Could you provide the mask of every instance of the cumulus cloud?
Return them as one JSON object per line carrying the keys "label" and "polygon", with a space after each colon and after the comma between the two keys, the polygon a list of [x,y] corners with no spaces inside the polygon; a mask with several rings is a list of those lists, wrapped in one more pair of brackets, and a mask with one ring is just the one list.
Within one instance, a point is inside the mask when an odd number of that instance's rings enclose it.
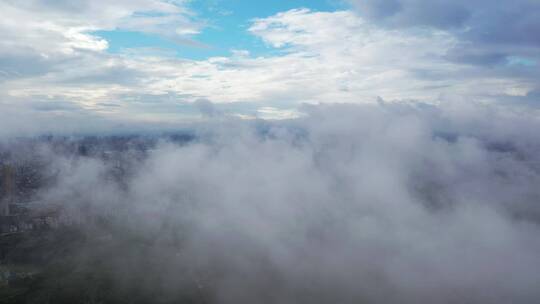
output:
{"label": "cumulus cloud", "polygon": [[[133,1],[79,1],[75,4],[68,1],[4,1],[1,6],[4,17],[2,21],[3,31],[9,38],[9,43],[13,44],[15,39],[19,44],[38,49],[47,54],[55,51],[72,52],[81,49],[101,50],[105,47],[104,41],[94,36],[89,32],[100,30],[113,30],[117,29],[160,34],[171,37],[180,36],[185,33],[197,33],[202,26],[191,19],[191,14],[185,7],[184,1],[139,0]],[[18,32],[32,32],[33,36],[17,35],[11,35]],[[15,21],[24,20],[28,21],[22,26]]]}
{"label": "cumulus cloud", "polygon": [[43,202],[62,203],[71,214],[107,215],[119,230],[108,231],[112,242],[122,242],[122,233],[128,233],[130,239],[149,238],[152,250],[131,251],[129,243],[114,247],[113,256],[129,257],[129,262],[111,257],[111,267],[118,275],[110,284],[124,286],[133,280],[131,262],[155,280],[143,280],[141,290],[163,290],[163,296],[188,288],[199,288],[210,302],[223,303],[314,303],[416,303],[426,300],[433,303],[531,303],[539,300],[540,230],[538,151],[540,144],[535,133],[539,122],[532,114],[503,111],[493,106],[458,104],[440,106],[392,104],[382,102],[378,105],[350,105],[305,106],[306,117],[282,122],[227,122],[195,128],[197,141],[180,145],[162,142],[141,159],[126,150],[118,158],[130,164],[125,186],[117,185],[110,175],[110,163],[89,157],[75,158],[53,153],[49,162],[58,173],[56,182],[38,195]]}
{"label": "cumulus cloud", "polygon": [[[133,26],[142,31],[153,31],[155,23],[169,24],[159,16],[190,16],[180,3],[150,1],[104,4],[103,17],[96,17],[97,12],[102,12],[94,2],[77,4],[77,9],[64,5],[45,7],[41,1],[31,2],[2,2],[4,37],[1,43],[5,46],[0,53],[0,87],[4,93],[4,104],[11,104],[13,100],[36,101],[44,98],[68,100],[100,115],[104,104],[122,105],[104,110],[120,119],[128,117],[158,120],[159,114],[165,120],[172,120],[175,114],[181,117],[184,103],[206,98],[216,104],[238,102],[241,106],[252,102],[264,112],[267,107],[291,111],[301,103],[363,102],[376,100],[378,96],[388,100],[416,100],[473,99],[477,101],[499,101],[512,96],[525,96],[538,89],[538,71],[534,68],[537,61],[533,45],[519,47],[519,52],[512,51],[516,46],[507,44],[496,50],[486,44],[472,48],[453,28],[437,27],[426,28],[381,26],[378,21],[351,11],[317,12],[306,9],[297,9],[253,20],[248,31],[279,52],[271,56],[254,56],[244,52],[240,57],[236,51],[230,57],[216,57],[203,60],[188,60],[158,53],[130,52],[111,54],[105,52],[108,42],[90,33],[94,29],[123,28],[128,19],[156,18],[147,29],[144,25]],[[253,117],[258,110],[250,111],[238,111],[239,116]],[[15,20],[35,20],[19,27]],[[183,26],[181,21],[175,22],[176,26],[164,26],[170,30]],[[148,102],[153,102],[152,113],[148,113]],[[79,11],[70,14],[70,9]]]}
{"label": "cumulus cloud", "polygon": [[[91,72],[100,69],[99,73],[122,80],[123,76],[108,72],[111,66],[123,64],[112,56],[104,55],[104,51],[108,48],[108,42],[92,33],[99,30],[124,30],[151,33],[166,36],[171,39],[186,39],[188,32],[193,34],[203,26],[194,20],[182,1],[139,0],[141,1],[79,1],[75,4],[68,1],[3,1],[0,5],[1,18],[0,25],[0,83],[15,91],[17,82],[30,78],[32,85],[25,84],[25,88],[38,86],[45,80],[63,82],[63,73],[78,73]],[[118,68],[130,69],[124,65]]]}

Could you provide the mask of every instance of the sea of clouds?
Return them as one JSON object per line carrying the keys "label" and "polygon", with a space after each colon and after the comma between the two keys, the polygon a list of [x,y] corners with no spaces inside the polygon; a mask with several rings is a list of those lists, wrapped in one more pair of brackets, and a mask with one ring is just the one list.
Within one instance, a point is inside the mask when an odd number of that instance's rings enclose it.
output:
{"label": "sea of clouds", "polygon": [[[128,246],[119,246],[115,255],[117,280],[127,282],[126,269],[144,264],[146,275],[156,279],[142,281],[150,288],[172,293],[188,280],[217,303],[534,303],[540,300],[540,139],[537,134],[540,122],[534,113],[487,105],[458,103],[435,105],[380,102],[376,105],[306,105],[300,110],[306,115],[297,119],[273,122],[224,119],[195,126],[196,140],[180,144],[163,140],[142,157],[133,151],[124,151],[121,160],[131,168],[120,184],[110,177],[110,164],[98,158],[58,154],[46,145],[38,151],[56,174],[56,180],[36,195],[42,203],[61,204],[67,214],[80,217],[105,216],[125,233],[150,240],[151,247],[143,252]],[[117,236],[113,233],[109,236],[113,243]]]}

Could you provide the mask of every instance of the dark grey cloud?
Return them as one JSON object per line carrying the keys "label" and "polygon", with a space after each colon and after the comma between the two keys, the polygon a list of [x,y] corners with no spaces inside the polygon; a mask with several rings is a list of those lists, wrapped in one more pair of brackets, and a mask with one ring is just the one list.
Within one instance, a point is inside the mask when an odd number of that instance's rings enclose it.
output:
{"label": "dark grey cloud", "polygon": [[101,68],[96,71],[90,71],[81,76],[67,77],[63,79],[57,79],[58,83],[68,85],[105,85],[116,84],[128,87],[129,86],[137,86],[146,75],[141,71],[121,66],[108,68]]}
{"label": "dark grey cloud", "polygon": [[80,104],[61,100],[49,100],[45,101],[38,101],[27,104],[33,109],[39,111],[43,111],[47,112],[54,111],[60,111],[75,112],[82,111],[83,109]]}
{"label": "dark grey cloud", "polygon": [[540,45],[540,39],[537,34],[540,24],[540,2],[533,0],[503,1],[460,1],[437,0],[433,1],[421,0],[385,0],[381,1],[369,0],[349,0],[357,8],[359,13],[375,22],[390,26],[425,26],[443,29],[452,29],[461,32],[463,36],[476,41],[499,43],[518,43]]}
{"label": "dark grey cloud", "polygon": [[474,65],[487,66],[495,66],[505,64],[507,63],[508,54],[506,53],[495,50],[490,51],[484,50],[473,49],[466,47],[455,47],[457,48],[450,49],[445,58],[456,63],[461,63]]}
{"label": "dark grey cloud", "polygon": [[50,71],[54,65],[59,63],[57,59],[47,59],[35,52],[25,49],[17,49],[19,50],[4,51],[0,50],[0,81],[4,81],[43,75]]}
{"label": "dark grey cloud", "polygon": [[368,17],[373,18],[377,18],[384,22],[397,25],[432,26],[440,28],[452,28],[462,26],[471,16],[469,10],[461,3],[453,1],[407,1],[395,0],[373,1],[356,1],[361,13],[365,12]]}
{"label": "dark grey cloud", "polygon": [[[356,7],[359,14],[380,25],[392,27],[427,27],[451,31],[461,40],[473,44],[463,45],[469,48],[469,52],[476,52],[475,56],[459,56],[455,58],[459,62],[490,64],[499,60],[500,56],[525,54],[527,48],[540,49],[540,2],[533,0],[503,1],[461,1],[437,0],[433,1],[423,0],[386,0],[382,1],[368,0],[349,0]],[[480,45],[489,45],[489,50],[482,55],[476,48]],[[513,46],[512,50],[508,50],[508,46]]]}

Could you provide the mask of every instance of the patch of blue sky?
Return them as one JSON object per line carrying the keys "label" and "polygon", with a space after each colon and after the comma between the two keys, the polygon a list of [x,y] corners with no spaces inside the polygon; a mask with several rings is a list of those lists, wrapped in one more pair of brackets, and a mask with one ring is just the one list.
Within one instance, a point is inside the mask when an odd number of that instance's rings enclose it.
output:
{"label": "patch of blue sky", "polygon": [[518,66],[533,67],[537,65],[537,61],[536,61],[533,59],[523,57],[515,56],[509,56],[511,57],[507,57],[507,64],[513,66]]}
{"label": "patch of blue sky", "polygon": [[267,17],[282,12],[297,8],[306,8],[316,11],[334,11],[345,7],[340,0],[281,0],[267,1],[245,0],[193,0],[188,3],[189,7],[196,15],[196,19],[204,21],[207,25],[200,33],[192,37],[193,41],[176,41],[156,34],[118,30],[93,32],[94,34],[103,38],[108,41],[109,45],[108,51],[112,53],[119,53],[135,49],[158,50],[164,50],[178,57],[195,60],[200,60],[218,56],[229,56],[233,50],[248,50],[251,56],[270,56],[280,52],[280,51],[266,45],[259,39],[248,32],[250,26],[253,19]]}

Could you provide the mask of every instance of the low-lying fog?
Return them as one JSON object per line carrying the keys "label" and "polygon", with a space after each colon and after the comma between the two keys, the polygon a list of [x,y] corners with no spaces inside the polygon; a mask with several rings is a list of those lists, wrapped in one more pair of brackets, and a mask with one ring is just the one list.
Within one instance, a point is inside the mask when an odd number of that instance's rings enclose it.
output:
{"label": "low-lying fog", "polygon": [[[302,109],[307,115],[299,119],[276,122],[222,120],[218,123],[196,126],[194,139],[182,142],[161,140],[143,153],[134,149],[122,151],[115,162],[97,157],[59,153],[51,146],[43,144],[31,154],[47,161],[47,171],[56,178],[35,193],[33,199],[41,204],[61,205],[63,214],[78,220],[90,233],[113,242],[119,237],[117,231],[150,241],[150,246],[143,251],[129,245],[118,246],[110,254],[113,276],[118,284],[130,284],[130,268],[145,267],[137,282],[149,290],[160,290],[164,296],[192,283],[212,301],[219,303],[537,303],[540,299],[540,155],[539,120],[529,113],[510,112],[490,106],[457,104],[452,106],[382,104],[361,106],[346,105],[306,106]],[[111,172],[116,162],[129,169],[118,180]],[[113,228],[106,229],[92,222],[91,218],[105,218]]]}

